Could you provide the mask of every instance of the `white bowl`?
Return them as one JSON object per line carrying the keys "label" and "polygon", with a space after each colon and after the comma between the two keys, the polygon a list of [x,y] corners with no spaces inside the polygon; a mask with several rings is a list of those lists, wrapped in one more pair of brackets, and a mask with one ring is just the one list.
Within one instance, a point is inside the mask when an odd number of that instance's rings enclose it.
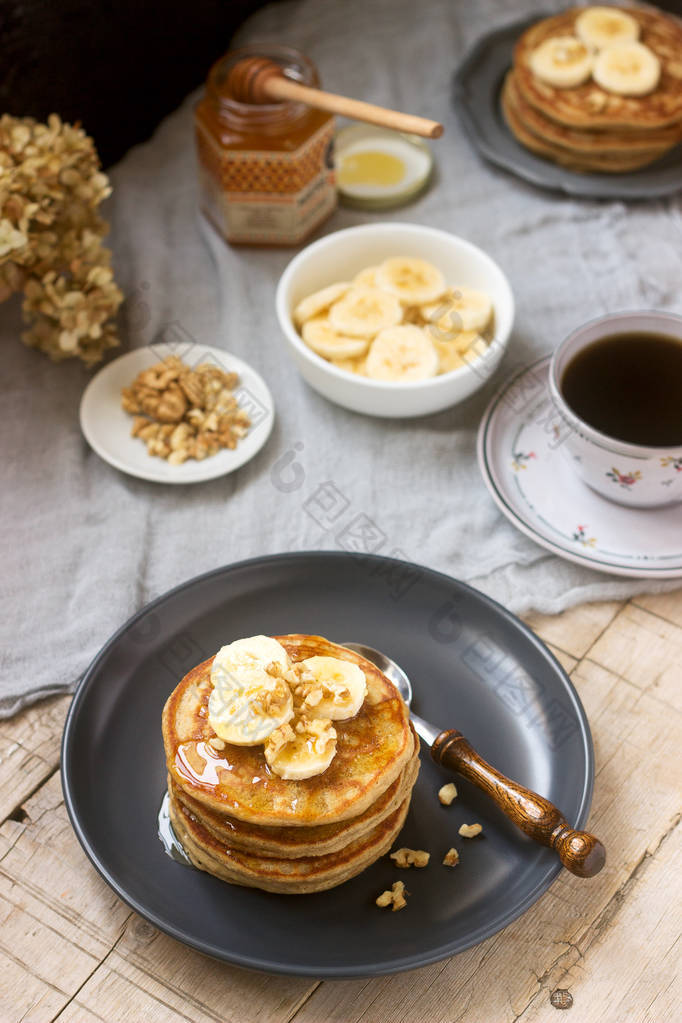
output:
{"label": "white bowl", "polygon": [[[279,281],[276,296],[276,309],[279,323],[297,367],[306,381],[326,398],[353,411],[381,417],[402,418],[431,414],[459,403],[481,387],[497,368],[507,346],[514,318],[514,299],[506,277],[494,261],[479,248],[459,237],[438,229],[407,223],[386,223],[359,226],[332,233],[304,248],[287,266]],[[293,323],[292,310],[302,298],[334,282],[351,279],[362,269],[396,256],[418,257],[430,261],[442,271],[448,284],[469,286],[487,293],[492,300],[494,311],[494,337],[485,353],[470,365],[423,381],[399,383],[372,380],[340,369],[316,354],[304,343]]]}

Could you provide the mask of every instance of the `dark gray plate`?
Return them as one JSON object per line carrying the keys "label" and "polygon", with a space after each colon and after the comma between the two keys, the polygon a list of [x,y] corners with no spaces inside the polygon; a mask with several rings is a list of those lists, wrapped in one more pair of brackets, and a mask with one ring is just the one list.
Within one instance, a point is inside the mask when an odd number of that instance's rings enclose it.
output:
{"label": "dark gray plate", "polygon": [[682,146],[678,145],[656,162],[641,170],[620,174],[576,173],[561,167],[530,152],[517,141],[508,128],[502,114],[499,96],[504,77],[511,64],[514,45],[520,34],[531,24],[549,15],[538,13],[531,18],[517,22],[487,34],[477,42],[463,61],[454,77],[454,105],[470,138],[480,153],[492,163],[535,185],[581,198],[621,200],[652,199],[674,194],[682,188]]}
{"label": "dark gray plate", "polygon": [[[412,677],[417,712],[436,723],[461,729],[483,755],[508,774],[552,799],[577,828],[586,824],[593,784],[593,749],[584,711],[571,683],[545,646],[517,619],[480,593],[442,574],[393,559],[336,552],[311,552],[268,556],[232,565],[189,581],[147,606],[112,637],[87,671],[74,698],[63,734],[62,775],[66,804],[78,838],[97,870],[123,900],[158,928],[201,951],[240,966],[315,977],[355,977],[392,973],[433,962],[468,948],[506,926],[537,900],[561,870],[557,856],[526,839],[480,792],[459,778],[459,798],[449,809],[440,805],[435,794],[448,776],[425,755],[401,844],[432,851],[431,866],[404,875],[386,857],[359,876],[330,892],[301,896],[276,895],[230,885],[171,860],[157,838],[157,814],[165,788],[165,764],[160,732],[161,711],[166,698],[186,671],[232,639],[256,633],[316,632],[337,641],[354,640],[373,645],[394,657]],[[375,908],[373,899],[399,876],[407,881],[411,895],[407,908],[396,914]],[[462,841],[457,834],[461,822],[482,822],[483,837]],[[461,849],[461,864],[452,870],[439,863],[451,844]]]}

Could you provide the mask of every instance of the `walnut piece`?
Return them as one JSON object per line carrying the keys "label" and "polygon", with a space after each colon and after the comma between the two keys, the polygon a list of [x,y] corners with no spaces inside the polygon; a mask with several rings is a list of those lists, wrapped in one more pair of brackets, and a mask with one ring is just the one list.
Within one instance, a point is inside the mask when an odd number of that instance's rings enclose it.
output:
{"label": "walnut piece", "polygon": [[209,740],[209,744],[214,750],[219,751],[224,750],[226,745],[224,740],[218,737],[214,737]]}
{"label": "walnut piece", "polygon": [[459,827],[459,835],[465,838],[474,838],[482,832],[482,825],[479,823],[475,823],[470,825],[464,824]]}
{"label": "walnut piece", "polygon": [[442,805],[450,805],[458,795],[455,784],[451,782],[441,787],[438,792],[438,798]]}
{"label": "walnut piece", "polygon": [[166,459],[170,465],[179,465],[189,459],[201,460],[215,454],[223,448],[234,449],[251,424],[249,416],[238,404],[232,393],[238,382],[238,376],[209,364],[202,364],[192,369],[176,356],[169,356],[161,362],[140,372],[133,382],[121,392],[122,409],[134,416],[131,434],[146,442],[148,454]]}
{"label": "walnut piece", "polygon": [[420,868],[427,867],[431,855],[427,852],[422,850],[415,850],[404,847],[390,854],[390,858],[394,861],[395,865],[400,868],[408,868],[414,866]]}
{"label": "walnut piece", "polygon": [[400,910],[406,905],[406,896],[409,895],[402,881],[395,881],[390,890],[387,890],[380,894],[375,901],[377,906],[384,908],[390,905],[393,912]]}
{"label": "walnut piece", "polygon": [[454,848],[450,848],[443,858],[442,863],[447,866],[452,867],[456,866],[459,862],[459,855],[458,851]]}

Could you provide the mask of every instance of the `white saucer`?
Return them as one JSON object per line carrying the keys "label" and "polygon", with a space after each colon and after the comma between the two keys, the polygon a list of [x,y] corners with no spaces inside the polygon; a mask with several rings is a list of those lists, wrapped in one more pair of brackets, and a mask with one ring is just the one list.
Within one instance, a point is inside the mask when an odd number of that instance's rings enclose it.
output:
{"label": "white saucer", "polygon": [[587,487],[577,476],[561,448],[562,434],[548,391],[549,357],[545,357],[515,374],[497,394],[486,411],[479,429],[477,449],[479,464],[485,483],[499,508],[515,526],[539,544],[563,558],[610,574],[647,578],[682,578],[682,503],[655,509],[632,509],[612,503]]}
{"label": "white saucer", "polygon": [[[252,458],[267,441],[274,421],[274,407],[272,397],[263,379],[248,364],[220,348],[190,343],[179,346],[160,342],[122,355],[101,369],[90,382],[83,395],[80,407],[80,424],[85,438],[96,453],[114,467],[130,475],[151,481],[172,484],[188,484],[212,479],[232,472]],[[233,450],[225,449],[203,461],[189,460],[177,466],[169,465],[166,460],[148,455],[145,442],[131,436],[132,416],[121,408],[121,389],[130,384],[140,371],[153,365],[170,354],[178,354],[187,365],[194,366],[203,362],[212,362],[224,370],[239,374],[239,384],[234,394],[240,404],[249,414],[253,425]]]}

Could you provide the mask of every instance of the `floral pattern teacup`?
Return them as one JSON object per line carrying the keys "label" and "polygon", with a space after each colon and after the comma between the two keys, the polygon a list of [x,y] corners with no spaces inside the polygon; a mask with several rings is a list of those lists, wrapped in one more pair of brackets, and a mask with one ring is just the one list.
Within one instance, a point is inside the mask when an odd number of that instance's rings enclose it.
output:
{"label": "floral pattern teacup", "polygon": [[[550,395],[562,422],[562,450],[584,482],[600,494],[620,504],[632,507],[653,507],[682,501],[682,442],[674,448],[647,447],[621,441],[603,434],[578,417],[568,405],[562,394],[560,384],[565,368],[575,355],[586,347],[602,338],[622,333],[656,333],[682,340],[682,316],[661,312],[610,314],[590,322],[577,330],[559,345],[552,358],[549,374]],[[682,435],[682,395],[680,395],[680,430]]]}

